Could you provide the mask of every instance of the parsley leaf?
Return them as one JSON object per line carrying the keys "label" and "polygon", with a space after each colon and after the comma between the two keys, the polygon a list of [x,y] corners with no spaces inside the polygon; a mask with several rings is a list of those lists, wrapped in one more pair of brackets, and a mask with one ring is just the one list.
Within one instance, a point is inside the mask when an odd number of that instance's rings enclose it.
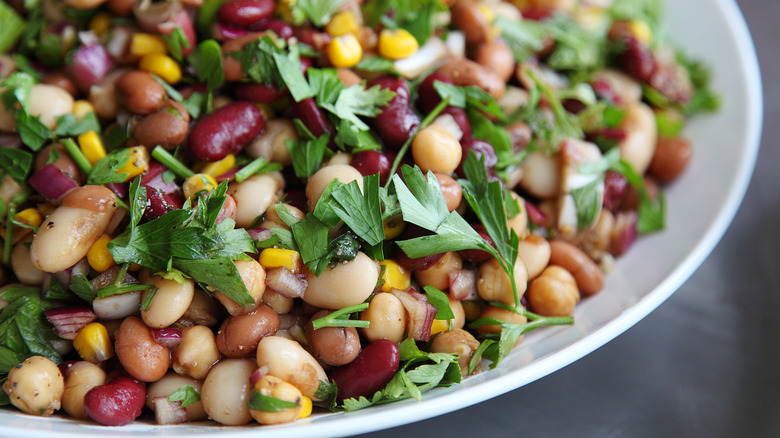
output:
{"label": "parsley leaf", "polygon": [[445,12],[449,9],[444,3],[438,0],[373,0],[363,5],[366,22],[371,26],[375,27],[380,24],[387,28],[403,28],[413,35],[421,47],[439,25],[436,16],[438,12]]}
{"label": "parsley leaf", "polygon": [[43,314],[46,307],[45,301],[41,300],[36,289],[34,293],[26,293],[12,297],[7,289],[3,294],[3,298],[10,302],[0,313],[0,373],[8,373],[13,367],[27,358],[34,355],[41,355],[50,359],[56,363],[61,362],[61,356],[48,340],[56,338],[50,325]]}
{"label": "parsley leaf", "polygon": [[603,26],[598,29],[589,31],[585,29],[573,19],[562,15],[554,15],[552,19],[545,21],[546,33],[555,39],[556,43],[555,47],[547,60],[548,65],[557,70],[568,70],[591,71],[603,65],[607,27]]}
{"label": "parsley leaf", "polygon": [[79,119],[72,114],[65,114],[57,118],[57,125],[54,131],[54,134],[59,137],[74,137],[89,131],[101,132],[101,128],[99,120],[94,112],[89,112],[83,117]]}
{"label": "parsley leaf", "polygon": [[6,147],[2,147],[0,150],[0,168],[20,184],[24,184],[27,176],[32,167],[33,159],[33,154],[27,151],[20,149]]}
{"label": "parsley leaf", "polygon": [[297,403],[284,400],[270,396],[265,395],[254,389],[252,389],[247,405],[249,409],[266,412],[280,412],[289,409],[301,406]]}
{"label": "parsley leaf", "polygon": [[362,121],[358,116],[374,117],[381,112],[380,107],[387,106],[390,100],[395,96],[395,92],[381,88],[378,84],[366,90],[362,84],[356,84],[341,91],[338,96],[334,104],[326,103],[319,105],[323,108],[329,111],[341,119],[350,121],[357,130],[368,130],[369,126]]}
{"label": "parsley leaf", "polygon": [[446,294],[433,286],[424,286],[423,288],[426,294],[428,301],[438,309],[434,319],[443,320],[447,320],[455,318],[454,314],[450,305],[449,300]]}
{"label": "parsley leaf", "polygon": [[219,87],[224,81],[224,76],[222,52],[219,44],[214,39],[209,39],[201,42],[193,52],[188,57],[188,61],[193,68],[199,81],[205,82],[209,91],[212,91]]}
{"label": "parsley leaf", "polygon": [[333,201],[329,206],[349,228],[362,239],[372,246],[381,245],[385,238],[380,205],[380,190],[378,174],[363,177],[363,188],[362,193],[357,181],[353,181],[332,192]]}
{"label": "parsley leaf", "polygon": [[529,60],[533,55],[544,47],[545,29],[539,22],[533,20],[525,19],[517,21],[511,21],[501,17],[496,17],[495,21],[495,25],[501,30],[503,39],[508,45],[515,59],[519,63],[523,63]]}
{"label": "parsley leaf", "polygon": [[12,47],[25,28],[25,20],[15,12],[13,8],[12,8],[4,2],[0,2],[0,20],[3,24],[2,29],[0,29],[0,53],[4,53],[8,49]]}
{"label": "parsley leaf", "polygon": [[294,19],[294,24],[298,25],[303,24],[308,18],[316,27],[321,27],[328,23],[333,15],[337,12],[341,6],[346,0],[297,0],[292,5],[292,12]]}
{"label": "parsley leaf", "polygon": [[302,140],[296,141],[288,138],[285,142],[290,154],[294,171],[299,178],[307,178],[314,174],[319,169],[324,157],[330,135],[326,133],[316,139],[310,140]]}
{"label": "parsley leaf", "polygon": [[93,167],[87,179],[88,184],[100,185],[110,183],[118,183],[125,182],[130,174],[124,173],[116,173],[123,167],[132,160],[131,149],[123,148],[114,151],[99,160]]}
{"label": "parsley leaf", "polygon": [[199,393],[189,384],[184,384],[169,395],[168,400],[172,402],[177,401],[181,401],[180,407],[184,408],[201,400]]}

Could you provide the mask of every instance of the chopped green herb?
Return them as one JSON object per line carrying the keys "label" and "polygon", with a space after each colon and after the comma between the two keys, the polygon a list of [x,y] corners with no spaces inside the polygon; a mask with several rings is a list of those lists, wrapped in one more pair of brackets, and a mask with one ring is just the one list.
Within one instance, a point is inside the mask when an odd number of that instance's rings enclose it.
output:
{"label": "chopped green herb", "polygon": [[247,404],[248,409],[266,412],[280,412],[301,406],[297,403],[288,401],[265,395],[256,390],[253,389],[250,394],[249,400]]}
{"label": "chopped green herb", "polygon": [[33,157],[32,153],[21,149],[2,147],[0,150],[0,166],[5,174],[9,175],[20,184],[24,184],[29,173],[32,167]]}
{"label": "chopped green herb", "polygon": [[116,173],[122,168],[133,159],[132,158],[130,149],[117,149],[103,157],[97,162],[88,175],[88,184],[93,184],[97,185],[101,184],[125,182],[130,175],[127,173]]}
{"label": "chopped green herb", "polygon": [[180,387],[174,391],[168,396],[168,400],[172,402],[179,401],[181,402],[180,407],[184,408],[198,402],[201,398],[198,392],[189,384],[185,384]]}
{"label": "chopped green herb", "polygon": [[321,318],[312,321],[313,329],[317,330],[324,327],[369,327],[369,321],[350,319],[351,315],[367,309],[369,305],[368,303],[362,303],[360,304],[346,307],[333,312]]}

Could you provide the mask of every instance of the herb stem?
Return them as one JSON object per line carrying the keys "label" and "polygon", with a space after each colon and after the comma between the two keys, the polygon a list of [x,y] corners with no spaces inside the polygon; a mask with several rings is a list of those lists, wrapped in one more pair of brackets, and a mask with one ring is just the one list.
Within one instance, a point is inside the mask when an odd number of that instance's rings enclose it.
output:
{"label": "herb stem", "polygon": [[92,165],[87,159],[81,151],[76,143],[71,139],[63,139],[61,142],[78,167],[87,175],[91,174],[92,169]]}
{"label": "herb stem", "polygon": [[157,159],[175,174],[182,179],[186,179],[196,174],[185,165],[164,149],[158,145],[153,150],[151,154],[153,158]]}
{"label": "herb stem", "polygon": [[[393,162],[388,175],[394,175],[398,168],[404,156],[407,152],[416,134],[421,130],[428,126],[449,104],[449,97],[442,100],[421,122],[417,129],[412,133],[399,150]],[[384,188],[388,188],[392,178],[388,178]]]}
{"label": "herb stem", "polygon": [[264,171],[269,171],[278,169],[278,166],[275,166],[274,163],[270,163],[262,157],[259,157],[254,160],[239,170],[234,174],[234,178],[236,182],[241,182],[246,179],[253,175],[262,171],[264,167],[268,166],[270,167]]}
{"label": "herb stem", "polygon": [[11,203],[8,208],[8,213],[6,225],[5,236],[3,248],[3,265],[9,265],[11,260],[12,244],[13,240],[14,226],[15,228],[14,221],[17,206],[15,203]]}
{"label": "herb stem", "polygon": [[346,307],[331,313],[326,316],[313,321],[312,324],[314,330],[325,327],[369,327],[369,321],[357,320],[351,320],[343,317],[350,314],[362,311],[368,308],[369,304],[367,303],[362,303],[360,304]]}

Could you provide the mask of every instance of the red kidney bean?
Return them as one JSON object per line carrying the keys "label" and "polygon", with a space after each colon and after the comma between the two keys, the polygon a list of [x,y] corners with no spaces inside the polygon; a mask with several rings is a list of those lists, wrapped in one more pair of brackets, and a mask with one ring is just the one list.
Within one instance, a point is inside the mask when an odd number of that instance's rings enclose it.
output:
{"label": "red kidney bean", "polygon": [[147,185],[147,207],[144,212],[144,216],[148,221],[160,217],[169,212],[178,209],[182,208],[182,203],[177,201],[177,199],[165,193],[161,190]]}
{"label": "red kidney bean", "polygon": [[143,383],[126,376],[121,376],[111,380],[107,383],[93,388],[87,392],[84,398],[84,406],[87,415],[100,424],[111,426],[121,426],[129,423],[135,419],[141,414],[146,399],[146,389]]}
{"label": "red kidney bean", "polygon": [[254,102],[266,103],[271,102],[285,95],[287,93],[277,89],[273,84],[247,83],[243,83],[236,86],[235,94],[238,99]]}
{"label": "red kidney bean", "polygon": [[619,256],[625,253],[633,243],[637,234],[637,227],[638,214],[634,211],[628,211],[626,212],[618,212],[615,216],[615,224],[611,233],[610,244],[609,250],[612,255]]}
{"label": "red kidney bean", "polygon": [[[414,258],[409,258],[399,247],[396,256],[396,261],[401,265],[411,271],[426,270],[435,264],[443,257],[444,253],[440,253],[422,257]],[[402,234],[397,240],[401,241],[432,234],[432,233],[416,225],[409,224]]]}
{"label": "red kidney bean", "polygon": [[364,176],[373,175],[379,172],[380,182],[383,186],[388,178],[392,163],[390,158],[385,154],[375,150],[368,150],[354,153],[350,164],[354,167]]}
{"label": "red kidney bean", "polygon": [[163,193],[168,194],[176,192],[179,188],[173,180],[167,183],[163,180],[162,173],[168,169],[162,163],[152,160],[149,165],[149,168],[141,177],[140,183],[142,186],[149,187],[161,190]]}
{"label": "red kidney bean", "polygon": [[[463,259],[477,264],[489,260],[492,256],[491,254],[483,250],[468,249],[470,250],[462,250],[457,252]],[[473,224],[471,225],[480,236],[492,246],[496,247],[484,227],[480,224]]]}
{"label": "red kidney bean", "polygon": [[412,111],[411,106],[410,93],[405,79],[393,77],[381,77],[371,81],[368,87],[378,85],[382,88],[391,90],[396,93],[387,106],[383,108],[380,114],[375,117],[374,122],[374,126],[387,146],[394,149],[399,149],[413,133],[420,123],[420,118]]}
{"label": "red kidney bean", "polygon": [[604,198],[603,203],[604,207],[613,212],[617,210],[628,188],[627,178],[623,175],[617,172],[609,170],[605,173],[604,188]]}
{"label": "red kidney bean", "polygon": [[491,168],[496,165],[498,159],[493,146],[489,143],[483,140],[471,137],[461,139],[462,158],[461,167],[469,152],[473,152],[480,161],[484,156],[485,167]]}
{"label": "red kidney bean", "polygon": [[622,66],[625,71],[643,81],[648,81],[655,70],[655,61],[649,47],[641,43],[635,38],[631,36],[627,36],[622,38],[625,45],[625,49],[618,57],[618,63]]}
{"label": "red kidney bean", "polygon": [[400,361],[400,355],[397,345],[393,342],[386,339],[380,339],[366,346],[351,363],[331,371],[330,376],[336,383],[339,390],[338,396],[339,400],[362,396],[370,396],[387,384],[396,372]]}
{"label": "red kidney bean", "polygon": [[218,11],[218,15],[224,21],[230,24],[240,27],[245,27],[256,23],[270,16],[273,12],[275,8],[275,2],[272,0],[234,0],[222,4]]}
{"label": "red kidney bean", "polygon": [[234,102],[218,109],[201,119],[191,130],[189,140],[190,151],[196,159],[203,161],[217,161],[232,153],[238,152],[250,141],[262,132],[264,120],[261,110],[251,103],[245,102]]}
{"label": "red kidney bean", "polygon": [[295,117],[300,119],[303,123],[311,132],[314,136],[318,137],[329,132],[333,132],[333,128],[324,111],[316,105],[314,98],[308,98],[293,104],[292,110]]}
{"label": "red kidney bean", "polygon": [[248,26],[251,31],[265,31],[269,30],[274,32],[278,36],[286,40],[294,36],[294,31],[292,26],[285,21],[273,18],[266,18]]}
{"label": "red kidney bean", "polygon": [[471,127],[464,109],[458,107],[448,106],[442,112],[442,114],[447,114],[451,115],[457,124],[463,134],[463,138],[471,137],[472,133]]}
{"label": "red kidney bean", "polygon": [[313,28],[304,26],[294,28],[294,34],[301,42],[313,47],[316,51],[322,51],[331,40],[331,36],[325,32],[321,32]]}
{"label": "red kidney bean", "polygon": [[439,104],[442,100],[438,93],[434,87],[434,82],[437,80],[448,84],[452,84],[452,80],[446,76],[438,72],[433,72],[424,79],[420,84],[418,88],[419,103],[421,111],[424,113],[428,113],[433,110],[435,106]]}

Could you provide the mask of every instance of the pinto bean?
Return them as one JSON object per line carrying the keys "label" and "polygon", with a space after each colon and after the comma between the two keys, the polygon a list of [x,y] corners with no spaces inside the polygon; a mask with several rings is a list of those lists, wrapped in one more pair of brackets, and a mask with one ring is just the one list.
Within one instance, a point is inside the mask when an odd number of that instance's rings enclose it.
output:
{"label": "pinto bean", "polygon": [[133,113],[144,115],[150,114],[161,109],[164,105],[167,99],[167,95],[165,90],[162,85],[155,81],[151,74],[147,72],[139,70],[135,70],[122,74],[116,81],[115,86],[115,90],[119,103]]}
{"label": "pinto bean", "polygon": [[502,40],[496,40],[486,42],[480,45],[476,52],[475,60],[481,65],[492,70],[507,83],[515,72],[515,59],[512,52],[506,43]]}
{"label": "pinto bean", "polygon": [[314,314],[306,326],[305,331],[311,350],[316,358],[328,365],[337,366],[345,365],[355,359],[361,350],[360,340],[356,328],[352,327],[325,327],[314,330],[313,325],[314,320],[327,316],[331,312],[323,310]]}
{"label": "pinto bean", "polygon": [[130,375],[139,380],[147,382],[152,382],[158,380],[164,376],[169,367],[170,362],[169,353],[169,348],[155,342],[150,329],[139,318],[131,316],[124,320],[115,334],[116,339],[115,348],[117,357],[124,368]]}
{"label": "pinto bean", "polygon": [[573,245],[567,242],[559,240],[550,241],[551,254],[550,259],[550,265],[558,265],[565,269],[574,276],[580,292],[585,295],[592,295],[600,291],[604,285],[604,275],[594,261],[587,256],[584,252]]}
{"label": "pinto bean", "polygon": [[496,72],[468,59],[450,59],[440,66],[436,71],[450,80],[454,85],[461,86],[465,86],[474,85],[484,90],[496,99],[500,99],[505,92],[506,84],[502,78]]}
{"label": "pinto bean", "polygon": [[94,243],[105,231],[117,207],[115,196],[109,189],[101,186],[84,186],[72,190],[63,198],[62,205],[45,218],[38,232],[34,237],[30,249],[32,261],[41,270],[47,272],[57,272],[67,269],[86,256],[87,252]]}
{"label": "pinto bean", "polygon": [[692,153],[691,143],[681,137],[671,138],[660,137],[657,142],[655,151],[649,167],[650,173],[663,183],[667,183],[672,181],[678,177],[686,168],[690,160]]}
{"label": "pinto bean", "polygon": [[268,305],[260,304],[252,311],[231,316],[226,319],[217,333],[216,342],[219,351],[227,357],[236,358],[249,358],[256,355],[257,345],[263,337],[274,335],[279,327],[279,317]]}
{"label": "pinto bean", "polygon": [[166,106],[158,111],[144,117],[133,125],[133,131],[132,135],[139,144],[150,148],[159,145],[168,150],[175,148],[185,140],[189,129],[190,115],[180,103],[173,101],[168,101]]}
{"label": "pinto bean", "polygon": [[239,151],[250,141],[259,135],[263,131],[264,121],[262,111],[256,106],[247,102],[233,102],[209,114],[199,121],[191,130],[189,144],[190,151],[198,160],[207,161],[217,161],[222,159],[230,153],[235,153]]}

